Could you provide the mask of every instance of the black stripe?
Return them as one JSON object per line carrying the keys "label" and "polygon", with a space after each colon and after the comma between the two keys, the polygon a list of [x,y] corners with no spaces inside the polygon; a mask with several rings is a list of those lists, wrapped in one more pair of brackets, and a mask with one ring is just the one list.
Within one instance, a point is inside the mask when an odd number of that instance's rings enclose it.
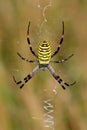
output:
{"label": "black stripe", "polygon": [[67,86],[71,86],[69,84],[65,82],[64,84]]}
{"label": "black stripe", "polygon": [[60,45],[62,44],[63,40],[63,38],[61,38]]}
{"label": "black stripe", "polygon": [[24,79],[25,83],[28,82],[28,78],[26,76]]}
{"label": "black stripe", "polygon": [[61,85],[61,82],[64,80],[60,79],[58,81]]}
{"label": "black stripe", "polygon": [[59,76],[55,76],[55,78],[57,81],[60,77]]}
{"label": "black stripe", "polygon": [[29,80],[30,78],[31,80],[32,76],[30,74],[27,76]]}
{"label": "black stripe", "polygon": [[27,36],[27,41],[29,44],[30,46],[30,41],[28,37]]}
{"label": "black stripe", "polygon": [[30,47],[30,51],[37,57],[38,57],[32,49],[31,45]]}
{"label": "black stripe", "polygon": [[23,82],[21,81],[15,83],[20,84]]}
{"label": "black stripe", "polygon": [[67,89],[62,85],[61,85],[63,89]]}
{"label": "black stripe", "polygon": [[25,83],[27,83],[30,78],[31,80],[32,76],[29,74],[28,76],[24,78]]}
{"label": "black stripe", "polygon": [[24,85],[23,83],[20,87],[20,90]]}

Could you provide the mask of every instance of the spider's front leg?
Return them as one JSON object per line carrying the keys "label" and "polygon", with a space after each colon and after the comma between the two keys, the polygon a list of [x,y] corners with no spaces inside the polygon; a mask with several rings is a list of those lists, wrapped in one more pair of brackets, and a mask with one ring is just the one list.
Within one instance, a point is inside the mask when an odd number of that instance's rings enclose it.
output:
{"label": "spider's front leg", "polygon": [[68,87],[73,85],[77,82],[73,82],[72,84],[69,84],[63,81],[60,77],[61,76],[56,75],[56,74],[53,68],[51,67],[53,66],[48,65],[48,69],[54,78],[56,79],[63,89],[66,89],[65,86]]}
{"label": "spider's front leg", "polygon": [[33,68],[33,71],[24,78],[22,82],[22,80],[18,81],[17,82],[14,76],[13,77],[14,82],[18,85],[20,85],[20,89],[21,88],[34,76],[39,69],[39,66],[36,66],[34,70]]}
{"label": "spider's front leg", "polygon": [[30,25],[30,21],[29,21],[27,33],[27,41],[30,48],[31,53],[37,58],[38,58],[38,55],[34,52],[32,47],[31,44],[29,36],[29,31]]}
{"label": "spider's front leg", "polygon": [[62,21],[62,29],[63,27],[62,31],[62,35],[58,46],[56,51],[51,55],[51,58],[55,56],[59,51],[63,42],[64,36],[64,21]]}

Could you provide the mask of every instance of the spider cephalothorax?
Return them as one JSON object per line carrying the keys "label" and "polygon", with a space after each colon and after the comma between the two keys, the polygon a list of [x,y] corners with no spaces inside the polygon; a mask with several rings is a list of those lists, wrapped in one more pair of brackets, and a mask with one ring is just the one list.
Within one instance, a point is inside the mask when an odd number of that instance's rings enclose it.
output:
{"label": "spider cephalothorax", "polygon": [[51,60],[51,58],[55,56],[59,51],[61,47],[62,41],[63,43],[64,33],[64,22],[62,22],[62,25],[63,27],[61,39],[57,48],[53,54],[52,55],[50,43],[45,40],[44,41],[39,43],[38,50],[38,54],[35,53],[32,48],[29,37],[29,33],[30,21],[28,25],[27,36],[27,42],[28,42],[31,53],[38,59],[36,60],[30,60],[25,58],[20,55],[20,53],[17,53],[18,55],[21,59],[31,63],[37,63],[38,65],[34,68],[32,72],[26,76],[23,80],[17,81],[16,80],[14,76],[13,77],[14,80],[16,84],[20,85],[20,89],[21,88],[34,76],[39,69],[46,70],[47,68],[55,79],[56,79],[63,89],[65,89],[65,85],[66,87],[74,85],[76,82],[74,82],[71,84],[69,84],[63,81],[60,77],[61,76],[58,76],[55,72],[53,68],[53,67],[49,64],[53,62],[54,63],[64,63],[62,62],[66,61],[73,56],[73,54],[64,59],[55,61]]}

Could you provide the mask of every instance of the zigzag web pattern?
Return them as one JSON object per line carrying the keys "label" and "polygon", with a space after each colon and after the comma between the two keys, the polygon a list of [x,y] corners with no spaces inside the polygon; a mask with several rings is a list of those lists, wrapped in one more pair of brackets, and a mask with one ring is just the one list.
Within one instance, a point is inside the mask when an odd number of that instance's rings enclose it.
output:
{"label": "zigzag web pattern", "polygon": [[54,125],[55,125],[54,118],[53,113],[54,115],[54,107],[52,103],[52,102],[57,94],[57,92],[56,87],[52,90],[53,92],[53,97],[43,100],[44,105],[43,108],[45,111],[44,116],[43,114],[44,118],[44,125],[45,123],[44,127],[47,128],[52,129],[50,130],[55,130]]}

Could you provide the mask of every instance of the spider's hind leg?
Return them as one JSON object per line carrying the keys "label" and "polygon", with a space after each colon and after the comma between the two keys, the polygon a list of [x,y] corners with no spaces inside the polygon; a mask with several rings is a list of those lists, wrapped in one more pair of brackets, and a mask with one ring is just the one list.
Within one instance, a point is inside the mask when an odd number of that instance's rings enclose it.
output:
{"label": "spider's hind leg", "polygon": [[67,89],[65,88],[73,85],[77,82],[73,82],[72,84],[69,84],[63,81],[60,77],[61,76],[56,75],[56,74],[53,68],[49,65],[48,64],[48,69],[54,78],[56,79],[63,89]]}
{"label": "spider's hind leg", "polygon": [[18,81],[17,82],[14,76],[13,77],[14,82],[18,85],[20,85],[20,89],[21,88],[34,76],[39,69],[39,66],[36,66],[31,73],[26,76],[23,80],[22,82],[22,80]]}
{"label": "spider's hind leg", "polygon": [[19,84],[21,89],[24,85],[24,83],[22,83],[21,79],[20,81],[16,81],[15,77],[13,76],[14,83],[15,82],[18,86]]}

